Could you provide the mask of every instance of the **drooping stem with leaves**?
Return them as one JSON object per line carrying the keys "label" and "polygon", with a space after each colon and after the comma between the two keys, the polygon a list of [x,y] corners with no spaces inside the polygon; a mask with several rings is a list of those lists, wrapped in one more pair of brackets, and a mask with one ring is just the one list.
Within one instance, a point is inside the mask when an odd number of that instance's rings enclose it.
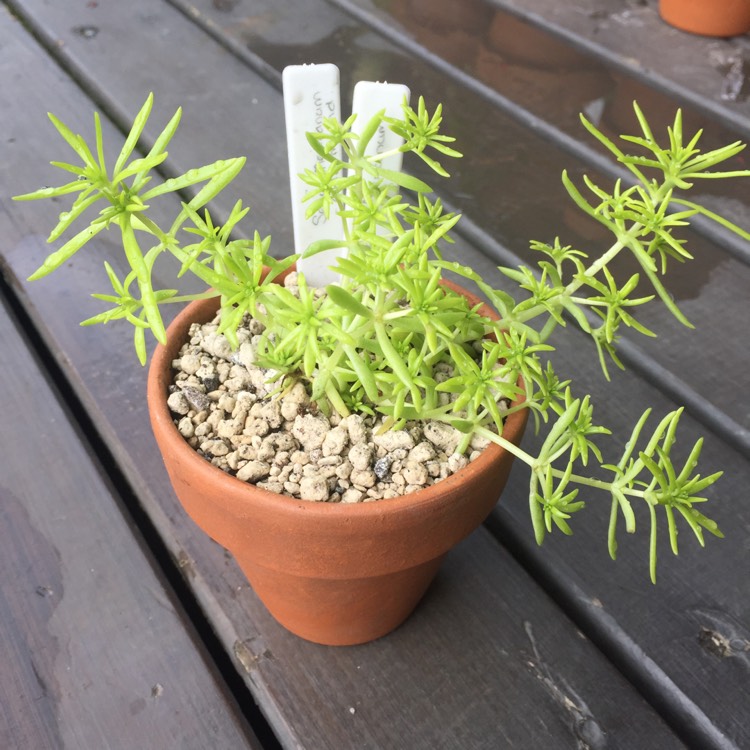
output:
{"label": "drooping stem with leaves", "polygon": [[[274,282],[298,257],[277,260],[270,253],[270,238],[239,230],[247,211],[238,200],[223,225],[217,225],[205,207],[238,175],[245,158],[220,161],[153,184],[180,119],[179,110],[143,157],[135,154],[153,104],[148,96],[110,172],[106,165],[99,117],[95,116],[95,148],[51,115],[52,122],[82,164],[52,163],[75,176],[73,182],[17,197],[22,200],[78,194],[70,210],[63,213],[48,240],[57,241],[88,209],[103,206],[91,222],[50,255],[31,278],[38,279],[56,269],[105,229],[118,231],[130,271],[122,280],[105,264],[113,292],[93,295],[112,306],[83,325],[125,318],[135,326],[135,348],[142,364],[147,360],[146,330],[163,343],[166,335],[159,306],[209,296],[221,297],[221,332],[236,346],[238,328],[249,314],[266,326],[259,347],[260,362],[279,382],[279,392],[301,380],[323,412],[380,414],[381,429],[398,428],[415,419],[442,420],[460,433],[459,452],[482,440],[498,443],[530,467],[529,508],[538,543],[555,528],[569,535],[571,516],[585,506],[580,494],[608,493],[611,505],[608,539],[610,555],[615,556],[618,523],[635,532],[634,502],[646,505],[651,528],[650,569],[654,580],[659,513],[664,518],[673,550],[677,554],[677,517],[684,519],[702,545],[705,531],[721,537],[718,526],[698,510],[706,491],[721,475],[696,473],[702,442],[698,441],[680,466],[672,456],[681,409],[668,414],[648,433],[649,408],[638,420],[617,463],[605,463],[595,439],[610,432],[595,423],[589,396],[575,397],[568,380],[560,380],[551,363],[554,330],[572,321],[593,340],[604,375],[610,360],[621,367],[615,347],[623,325],[649,337],[655,335],[635,317],[636,309],[658,298],[682,325],[690,325],[663,285],[668,264],[691,259],[684,241],[673,234],[699,214],[750,240],[748,233],[684,196],[696,180],[750,176],[750,171],[711,171],[744,148],[739,142],[704,154],[698,148],[700,133],[685,143],[679,111],[668,133],[668,145],[660,147],[640,109],[634,105],[642,133],[621,140],[639,151],[629,155],[582,116],[583,125],[633,175],[631,185],[618,180],[609,192],[585,176],[581,189],[563,172],[563,185],[577,206],[612,233],[612,245],[595,254],[560,243],[531,242],[531,249],[540,255],[536,267],[499,268],[518,289],[518,298],[490,284],[468,266],[444,260],[440,249],[461,217],[446,210],[423,179],[381,168],[382,155],[368,156],[367,145],[384,124],[403,138],[402,151],[416,156],[443,178],[449,175],[438,160],[460,156],[441,129],[441,106],[431,114],[421,98],[416,110],[404,103],[402,119],[377,114],[355,134],[352,123],[329,120],[307,139],[319,157],[315,169],[304,173],[309,214],[335,212],[341,218],[342,234],[309,246],[306,255],[341,247],[336,269],[341,280],[323,290],[309,288],[301,274],[295,291]],[[544,425],[548,433],[535,456],[503,438],[504,418],[518,409],[531,409],[537,428]],[[153,287],[155,262],[166,253],[180,262],[179,277],[190,271],[210,288],[197,296]],[[489,317],[442,281],[447,271],[474,283],[498,314]],[[170,227],[160,227],[148,209],[159,196],[177,193],[183,205]],[[640,272],[618,280],[612,261],[625,252],[638,261]],[[653,293],[641,294],[641,275]]]}

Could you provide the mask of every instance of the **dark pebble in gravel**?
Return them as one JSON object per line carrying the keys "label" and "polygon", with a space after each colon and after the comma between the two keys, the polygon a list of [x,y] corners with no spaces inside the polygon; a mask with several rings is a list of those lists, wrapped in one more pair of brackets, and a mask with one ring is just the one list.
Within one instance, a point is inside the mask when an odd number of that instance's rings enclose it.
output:
{"label": "dark pebble in gravel", "polygon": [[211,403],[209,398],[203,393],[196,388],[188,387],[184,387],[182,390],[186,399],[192,408],[199,412],[204,411],[209,409]]}
{"label": "dark pebble in gravel", "polygon": [[385,456],[376,461],[373,467],[373,470],[376,476],[380,480],[384,480],[389,475],[390,469],[393,459],[387,456]]}
{"label": "dark pebble in gravel", "polygon": [[211,376],[202,379],[203,384],[206,389],[206,392],[209,393],[218,389],[220,384],[219,378],[215,376]]}

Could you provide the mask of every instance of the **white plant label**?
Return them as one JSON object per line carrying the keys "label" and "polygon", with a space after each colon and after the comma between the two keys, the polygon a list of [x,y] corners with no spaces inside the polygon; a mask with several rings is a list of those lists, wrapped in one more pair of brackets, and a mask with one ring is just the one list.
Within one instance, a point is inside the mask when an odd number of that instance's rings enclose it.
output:
{"label": "white plant label", "polygon": [[[402,84],[361,81],[354,87],[353,102],[353,113],[358,114],[353,127],[354,132],[360,133],[373,116],[384,109],[387,117],[401,118],[402,114],[402,105],[404,101],[409,102],[410,94],[409,88]],[[371,156],[398,149],[403,143],[403,139],[391,131],[386,124],[382,124],[367,146],[366,155]],[[397,172],[401,170],[403,154],[398,151],[384,158],[380,163],[383,168]]]}
{"label": "white plant label", "polygon": [[[304,252],[311,242],[326,239],[336,239],[342,236],[341,222],[333,206],[327,219],[322,210],[306,219],[307,203],[302,203],[302,198],[311,189],[297,175],[307,169],[314,170],[317,164],[324,161],[312,150],[306,138],[306,132],[311,131],[323,132],[323,119],[331,117],[340,120],[340,96],[339,69],[333,64],[287,66],[282,74],[293,221],[295,252]],[[328,268],[335,263],[340,250],[328,250],[307,259],[299,259],[297,269],[302,272],[310,286],[321,287],[338,280],[338,275]]]}

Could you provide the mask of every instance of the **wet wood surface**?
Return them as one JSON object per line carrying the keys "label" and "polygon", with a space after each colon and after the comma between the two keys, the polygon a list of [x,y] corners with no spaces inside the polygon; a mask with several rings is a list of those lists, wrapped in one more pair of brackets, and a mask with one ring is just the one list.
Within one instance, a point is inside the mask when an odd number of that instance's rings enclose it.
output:
{"label": "wet wood surface", "polygon": [[150,555],[123,514],[116,493],[39,366],[5,304],[0,304],[0,407],[3,423],[2,474],[0,478],[0,654],[0,748],[93,748],[128,747],[243,747],[260,748],[245,720]]}
{"label": "wet wood surface", "polygon": [[[50,109],[80,133],[91,134],[93,108],[105,115],[105,137],[112,146],[151,89],[157,98],[147,142],[179,105],[186,113],[164,169],[172,173],[228,156],[247,154],[249,162],[237,185],[260,232],[272,234],[278,255],[292,245],[279,75],[284,63],[334,61],[342,67],[344,101],[358,78],[402,80],[432,101],[443,99],[467,155],[445,200],[462,209],[468,220],[452,253],[501,286],[495,265],[526,253],[528,239],[567,234],[566,242],[597,242],[594,230],[566,213],[558,175],[563,167],[605,178],[615,172],[575,131],[572,113],[593,94],[607,101],[614,118],[622,75],[571,46],[568,68],[515,59],[514,74],[491,82],[487,68],[462,66],[459,53],[479,31],[467,13],[436,61],[422,23],[420,47],[409,53],[400,39],[421,4],[314,3],[278,2],[146,2],[53,6],[41,0],[12,0],[0,14],[0,117],[3,123],[0,223],[3,289],[40,338],[40,369],[60,370],[69,385],[70,419],[87,414],[74,440],[104,452],[180,570],[197,607],[194,613],[171,612],[169,626],[186,635],[193,617],[209,624],[282,747],[454,748],[539,747],[743,747],[750,743],[748,532],[750,513],[743,499],[749,478],[748,350],[731,342],[746,341],[750,312],[750,276],[743,249],[699,228],[692,237],[701,259],[677,276],[675,292],[699,331],[677,332],[659,311],[646,324],[668,333],[654,342],[625,342],[629,370],[606,384],[593,366],[580,364],[584,337],[568,329],[559,341],[559,367],[596,400],[600,421],[623,432],[648,402],[661,414],[687,400],[684,443],[709,429],[704,454],[706,468],[725,468],[713,513],[730,538],[697,551],[686,537],[679,561],[662,552],[658,588],[647,583],[645,539],[624,539],[617,564],[606,556],[606,513],[590,507],[571,540],[551,538],[540,551],[533,545],[525,505],[525,473],[517,468],[492,520],[451,554],[423,605],[401,629],[379,642],[351,649],[331,649],[304,643],[285,632],[268,615],[228,556],[190,524],[173,496],[151,437],[143,397],[145,375],[130,352],[130,332],[122,328],[80,329],[76,323],[99,309],[86,294],[107,288],[101,260],[120,263],[114,241],[103,234],[96,252],[82,253],[55,277],[30,284],[24,280],[49,251],[43,240],[62,205],[11,204],[6,197],[55,180],[45,161],[61,157],[60,141],[44,115]],[[215,722],[237,748],[255,742],[222,692],[222,672],[196,645],[175,640],[190,656],[178,710],[192,715],[193,689],[202,681],[213,686]],[[713,199],[746,218],[748,191],[726,189]],[[135,542],[127,557],[150,571],[164,563]],[[570,94],[545,106],[544,86],[553,87],[556,75],[570,83]],[[36,724],[12,704],[0,717],[34,731]],[[489,26],[498,26],[496,4],[476,4]],[[116,502],[110,500],[110,521],[132,535]],[[670,109],[675,100],[640,82],[658,105]],[[133,617],[144,617],[143,596],[131,591]],[[143,654],[137,651],[124,666],[136,675]],[[11,536],[8,556],[28,554],[24,547]],[[717,129],[729,133],[737,124],[716,117]],[[22,596],[5,586],[16,609]],[[216,207],[225,213],[237,192]],[[49,741],[39,724],[39,746]],[[717,361],[727,364],[717,382]]]}

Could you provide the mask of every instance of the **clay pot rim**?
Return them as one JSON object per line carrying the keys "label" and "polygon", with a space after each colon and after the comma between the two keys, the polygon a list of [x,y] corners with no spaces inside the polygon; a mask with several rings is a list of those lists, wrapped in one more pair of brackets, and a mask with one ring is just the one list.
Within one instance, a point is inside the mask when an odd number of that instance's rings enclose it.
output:
{"label": "clay pot rim", "polygon": [[[148,371],[147,400],[152,419],[168,440],[170,450],[186,462],[191,462],[191,469],[218,490],[226,493],[227,499],[246,493],[251,493],[255,511],[266,510],[270,513],[304,513],[331,520],[344,517],[355,517],[359,520],[415,510],[424,506],[444,502],[448,490],[453,486],[462,484],[467,475],[481,471],[502,457],[506,450],[493,442],[483,450],[480,456],[463,468],[439,482],[420,490],[392,498],[385,498],[369,502],[351,503],[318,502],[300,499],[269,491],[238,479],[215,466],[191,447],[179,432],[173,421],[167,405],[166,391],[171,380],[172,362],[184,342],[191,323],[211,320],[219,304],[219,297],[213,297],[192,302],[179,313],[167,329],[168,341],[166,346],[158,344],[152,356]],[[528,410],[518,410],[506,419],[503,436],[511,442],[518,443],[518,436],[523,432],[528,415]],[[473,302],[479,302],[478,298],[457,285],[447,281],[447,285],[465,295]],[[484,304],[482,314],[498,317],[492,309]],[[519,383],[523,387],[523,380],[519,378]]]}

